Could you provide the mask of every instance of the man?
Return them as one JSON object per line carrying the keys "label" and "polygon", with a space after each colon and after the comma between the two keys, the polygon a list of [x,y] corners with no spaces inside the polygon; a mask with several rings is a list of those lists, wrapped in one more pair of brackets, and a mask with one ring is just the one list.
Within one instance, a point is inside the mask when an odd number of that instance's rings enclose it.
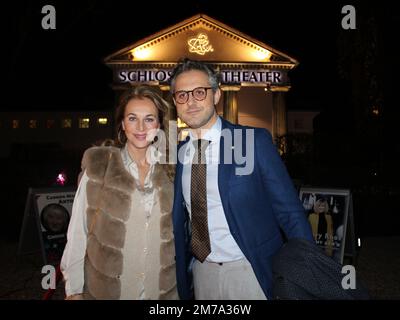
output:
{"label": "man", "polygon": [[[175,191],[173,213],[178,291],[182,300],[192,298],[192,284],[195,299],[261,299],[272,298],[272,275],[271,258],[283,244],[280,226],[288,238],[301,238],[313,241],[312,233],[300,201],[284,166],[272,142],[270,134],[264,129],[245,127],[231,124],[217,115],[215,107],[221,96],[216,73],[202,62],[185,59],[176,67],[171,76],[170,87],[178,115],[190,128],[189,137],[178,146],[178,161],[175,180]],[[242,150],[246,150],[247,171],[238,155]]]}

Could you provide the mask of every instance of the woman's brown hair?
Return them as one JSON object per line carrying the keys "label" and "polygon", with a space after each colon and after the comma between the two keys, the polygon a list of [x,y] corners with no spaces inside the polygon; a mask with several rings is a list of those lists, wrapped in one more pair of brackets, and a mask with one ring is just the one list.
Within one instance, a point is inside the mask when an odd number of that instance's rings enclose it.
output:
{"label": "woman's brown hair", "polygon": [[167,127],[166,123],[168,122],[168,111],[170,107],[168,102],[161,97],[161,92],[154,87],[149,86],[145,85],[138,85],[140,86],[133,87],[124,92],[120,99],[119,103],[116,109],[115,115],[116,133],[116,146],[120,147],[124,146],[127,140],[126,136],[122,127],[122,122],[124,118],[127,104],[133,99],[142,99],[146,98],[151,100],[155,105],[158,111],[158,118],[160,125],[160,129],[166,133]]}

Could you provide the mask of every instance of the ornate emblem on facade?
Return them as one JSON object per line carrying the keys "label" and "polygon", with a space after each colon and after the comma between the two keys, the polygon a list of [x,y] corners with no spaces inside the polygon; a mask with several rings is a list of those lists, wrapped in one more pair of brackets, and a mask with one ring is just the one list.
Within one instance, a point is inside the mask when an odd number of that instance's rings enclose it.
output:
{"label": "ornate emblem on facade", "polygon": [[206,34],[200,33],[196,38],[192,38],[188,40],[189,52],[195,53],[200,55],[204,55],[208,52],[213,52],[214,50],[212,46],[209,42],[209,40]]}

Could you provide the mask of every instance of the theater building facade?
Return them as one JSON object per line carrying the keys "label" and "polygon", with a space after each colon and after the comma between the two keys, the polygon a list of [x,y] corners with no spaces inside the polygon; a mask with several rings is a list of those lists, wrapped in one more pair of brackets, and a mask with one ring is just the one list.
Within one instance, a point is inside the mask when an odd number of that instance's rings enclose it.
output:
{"label": "theater building facade", "polygon": [[[286,54],[275,49],[223,23],[203,14],[199,14],[150,36],[112,54],[105,59],[105,63],[113,70],[113,82],[112,86],[118,96],[127,87],[139,84],[147,84],[159,87],[163,91],[165,99],[171,99],[169,91],[168,80],[172,70],[180,59],[187,58],[204,61],[218,71],[220,75],[220,86],[223,93],[221,100],[217,106],[217,113],[233,123],[266,128],[276,137],[287,134],[287,112],[285,102],[285,94],[290,90],[289,71],[297,66],[298,62]],[[176,111],[172,109],[170,117],[176,118]]]}

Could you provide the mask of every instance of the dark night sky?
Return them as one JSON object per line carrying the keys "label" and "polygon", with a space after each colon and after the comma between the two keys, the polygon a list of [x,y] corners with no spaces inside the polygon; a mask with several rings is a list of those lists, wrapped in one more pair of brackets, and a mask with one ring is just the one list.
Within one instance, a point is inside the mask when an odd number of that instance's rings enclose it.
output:
{"label": "dark night sky", "polygon": [[[7,6],[2,32],[7,31],[2,46],[6,56],[4,68],[7,81],[1,109],[10,110],[39,110],[62,109],[66,110],[89,109],[107,109],[113,105],[113,93],[109,86],[112,80],[111,71],[103,64],[102,59],[108,55],[134,42],[201,12],[214,18],[294,57],[300,62],[299,67],[289,73],[293,88],[289,95],[289,108],[311,108],[324,109],[328,105],[340,103],[349,90],[338,78],[337,67],[337,38],[341,28],[341,8],[346,3],[335,1],[317,2],[305,1],[289,3],[285,1],[273,2],[247,1],[242,5],[233,1],[165,1],[160,4],[153,1],[81,1],[74,3],[70,1],[21,1]],[[41,26],[41,7],[46,4],[51,4],[55,6],[57,14],[57,30],[43,30]],[[388,7],[385,12],[392,11]],[[352,31],[347,31],[350,37]]]}

